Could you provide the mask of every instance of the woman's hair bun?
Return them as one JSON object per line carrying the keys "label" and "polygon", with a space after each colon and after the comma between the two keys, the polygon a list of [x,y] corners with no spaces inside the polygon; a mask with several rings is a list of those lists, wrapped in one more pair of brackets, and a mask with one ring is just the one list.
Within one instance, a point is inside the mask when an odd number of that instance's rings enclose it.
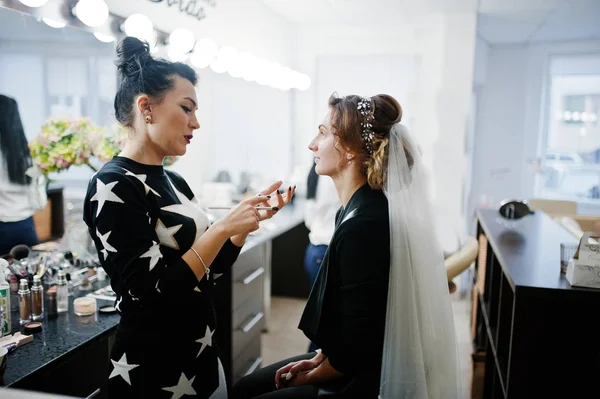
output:
{"label": "woman's hair bun", "polygon": [[143,66],[148,60],[152,59],[150,53],[150,49],[148,44],[135,37],[125,37],[119,44],[117,48],[117,67],[120,73],[124,76],[133,76],[139,74]]}

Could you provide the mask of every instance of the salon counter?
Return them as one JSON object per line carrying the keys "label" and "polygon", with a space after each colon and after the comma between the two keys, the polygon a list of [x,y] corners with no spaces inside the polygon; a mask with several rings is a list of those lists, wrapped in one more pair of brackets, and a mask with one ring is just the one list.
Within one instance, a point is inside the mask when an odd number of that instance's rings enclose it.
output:
{"label": "salon counter", "polygon": [[[303,208],[300,204],[282,209],[273,219],[263,222],[257,232],[249,236],[232,271],[217,280],[217,294],[216,303],[218,323],[217,336],[229,384],[235,381],[249,371],[253,371],[262,365],[260,354],[260,333],[268,328],[273,258],[288,259],[278,268],[283,276],[292,263],[302,273],[303,253],[308,241],[303,222]],[[98,313],[92,316],[78,317],[73,312],[73,298],[70,298],[70,310],[51,320],[43,319],[43,330],[35,334],[33,341],[23,345],[8,355],[8,363],[4,378],[4,387],[16,388],[83,397],[105,398],[104,387],[111,368],[109,358],[110,348],[120,317],[117,313],[106,315]],[[18,312],[12,312],[13,333],[20,331]],[[111,303],[103,300],[98,300],[98,308]],[[101,288],[105,282],[94,282],[94,289]],[[301,239],[294,238],[299,228]],[[12,300],[19,299],[13,295]]]}
{"label": "salon counter", "polygon": [[[23,345],[8,355],[7,368],[4,377],[4,385],[9,387],[87,397],[102,386],[94,386],[94,375],[108,375],[108,349],[120,318],[117,313],[86,316],[76,316],[73,312],[73,297],[69,297],[69,311],[51,319],[44,318],[42,331],[33,335],[33,341]],[[19,313],[12,311],[12,334],[22,330],[19,324]],[[93,289],[103,288],[107,282],[93,282]],[[112,303],[108,301],[97,300],[98,308]],[[76,288],[76,296],[84,296],[91,291],[86,291],[79,294]],[[17,301],[18,297],[13,295],[10,301]]]}

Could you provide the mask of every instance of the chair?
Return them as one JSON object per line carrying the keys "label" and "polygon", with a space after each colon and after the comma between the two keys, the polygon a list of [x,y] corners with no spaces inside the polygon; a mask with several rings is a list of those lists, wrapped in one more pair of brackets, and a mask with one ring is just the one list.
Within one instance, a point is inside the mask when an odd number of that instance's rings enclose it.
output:
{"label": "chair", "polygon": [[479,245],[477,240],[473,237],[468,237],[459,250],[454,253],[445,259],[445,263],[449,288],[450,293],[456,292],[456,285],[451,281],[457,276],[470,267],[470,266],[475,260],[479,252]]}

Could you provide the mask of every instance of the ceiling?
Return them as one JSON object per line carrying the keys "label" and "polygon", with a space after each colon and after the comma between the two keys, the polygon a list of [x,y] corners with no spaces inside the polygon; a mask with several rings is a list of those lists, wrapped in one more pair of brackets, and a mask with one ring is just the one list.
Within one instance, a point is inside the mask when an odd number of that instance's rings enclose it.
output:
{"label": "ceiling", "polygon": [[600,39],[600,0],[550,0],[545,8],[530,9],[493,11],[480,14],[478,22],[478,35],[491,44],[512,43],[543,42],[573,40]]}
{"label": "ceiling", "polygon": [[358,26],[387,25],[417,21],[424,14],[439,13],[477,12],[479,16],[478,23],[478,35],[486,41],[492,44],[591,39],[600,37],[600,0],[262,0],[264,4],[283,17],[300,26]]}

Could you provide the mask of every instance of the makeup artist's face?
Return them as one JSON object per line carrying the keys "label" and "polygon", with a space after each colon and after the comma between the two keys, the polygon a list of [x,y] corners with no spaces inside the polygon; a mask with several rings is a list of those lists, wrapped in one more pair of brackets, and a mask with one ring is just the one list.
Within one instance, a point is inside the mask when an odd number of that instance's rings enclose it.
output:
{"label": "makeup artist's face", "polygon": [[151,111],[152,123],[147,125],[148,129],[149,138],[160,150],[166,156],[184,155],[186,152],[186,148],[193,136],[193,131],[199,128],[200,126],[195,114],[197,107],[197,100],[196,91],[193,85],[189,80],[176,76],[174,79],[174,85],[172,89],[167,92],[161,102],[151,106]]}
{"label": "makeup artist's face", "polygon": [[316,173],[320,175],[333,176],[339,172],[339,166],[341,162],[341,153],[336,146],[339,147],[337,143],[338,139],[332,132],[330,118],[330,113],[329,111],[319,126],[319,130],[316,137],[309,143],[309,148],[313,153],[316,165],[315,169]]}

